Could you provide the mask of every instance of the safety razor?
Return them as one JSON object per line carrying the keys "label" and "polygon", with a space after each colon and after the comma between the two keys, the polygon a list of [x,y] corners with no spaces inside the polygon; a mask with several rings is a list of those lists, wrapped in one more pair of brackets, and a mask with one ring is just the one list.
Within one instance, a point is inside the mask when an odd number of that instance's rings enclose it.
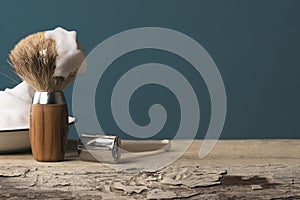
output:
{"label": "safety razor", "polygon": [[171,148],[171,144],[169,140],[120,140],[118,136],[109,135],[91,134],[81,134],[78,145],[78,152],[80,160],[85,161],[95,162],[114,163],[118,163],[121,159],[121,153],[128,152],[136,153],[139,152],[164,151],[169,151]]}

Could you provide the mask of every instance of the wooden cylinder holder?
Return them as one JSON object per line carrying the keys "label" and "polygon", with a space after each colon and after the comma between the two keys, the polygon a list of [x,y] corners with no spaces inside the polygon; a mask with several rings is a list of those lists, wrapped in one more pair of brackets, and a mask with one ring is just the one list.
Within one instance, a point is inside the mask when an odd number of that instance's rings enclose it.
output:
{"label": "wooden cylinder holder", "polygon": [[45,162],[52,162],[63,161],[67,145],[68,133],[68,113],[67,106],[63,92],[36,92],[34,95],[30,111],[30,140],[33,157],[38,161]]}

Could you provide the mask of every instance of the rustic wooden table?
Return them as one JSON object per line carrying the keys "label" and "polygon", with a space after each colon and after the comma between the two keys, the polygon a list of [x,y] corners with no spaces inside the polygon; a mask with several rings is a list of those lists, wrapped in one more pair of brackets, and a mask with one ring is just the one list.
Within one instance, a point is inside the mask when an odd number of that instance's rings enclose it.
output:
{"label": "rustic wooden table", "polygon": [[233,140],[219,141],[211,153],[204,159],[198,159],[198,152],[202,141],[198,140],[194,142],[187,152],[173,164],[155,172],[143,172],[117,171],[99,163],[83,162],[79,160],[74,143],[70,143],[69,150],[66,156],[66,161],[55,163],[40,163],[35,161],[30,153],[21,154],[0,155],[0,199],[47,199],[51,198],[62,199],[170,199],[290,199],[300,199],[300,140]]}

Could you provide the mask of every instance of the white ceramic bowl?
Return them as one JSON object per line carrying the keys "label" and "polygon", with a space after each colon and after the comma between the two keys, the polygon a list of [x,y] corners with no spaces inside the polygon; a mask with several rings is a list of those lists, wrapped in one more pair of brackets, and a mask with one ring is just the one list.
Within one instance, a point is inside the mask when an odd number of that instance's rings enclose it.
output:
{"label": "white ceramic bowl", "polygon": [[[28,151],[30,148],[29,133],[29,129],[16,129],[14,130],[1,130],[0,133],[0,152],[1,154],[6,153],[12,153]],[[69,117],[69,126],[70,126],[76,122],[75,118],[71,117]]]}

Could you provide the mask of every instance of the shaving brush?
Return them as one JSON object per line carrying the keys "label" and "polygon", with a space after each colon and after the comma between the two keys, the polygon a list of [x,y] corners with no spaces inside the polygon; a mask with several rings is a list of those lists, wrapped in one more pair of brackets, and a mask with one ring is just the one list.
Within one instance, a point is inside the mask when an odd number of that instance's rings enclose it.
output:
{"label": "shaving brush", "polygon": [[40,32],[28,36],[17,44],[11,52],[9,57],[12,66],[20,77],[35,89],[36,91],[33,98],[30,110],[30,140],[32,153],[36,161],[41,161],[48,162],[63,161],[67,144],[68,132],[68,113],[66,101],[62,90],[75,78],[79,68],[77,66],[66,75],[55,74],[58,67],[57,61],[60,57],[57,42],[53,39],[45,37],[45,32]]}

